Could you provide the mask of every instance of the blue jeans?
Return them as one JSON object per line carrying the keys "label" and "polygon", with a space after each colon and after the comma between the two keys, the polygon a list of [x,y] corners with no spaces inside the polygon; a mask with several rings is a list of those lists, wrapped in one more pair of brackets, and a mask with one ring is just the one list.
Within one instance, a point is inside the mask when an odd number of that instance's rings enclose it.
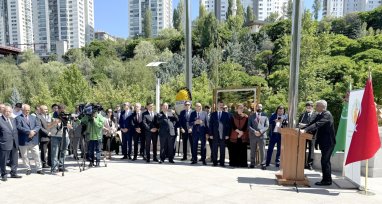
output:
{"label": "blue jeans", "polygon": [[90,140],[88,143],[88,149],[89,159],[91,163],[94,163],[94,152],[96,152],[96,162],[99,162],[100,160],[100,144],[102,144],[102,141],[100,140]]}
{"label": "blue jeans", "polygon": [[[62,137],[56,136],[52,136],[51,139],[51,164],[52,164],[51,168],[52,171],[56,169],[57,167],[61,167],[63,165],[65,158],[66,153],[69,143],[70,142],[69,137],[64,137],[64,140],[61,146]],[[60,149],[61,151],[61,153],[59,155]]]}
{"label": "blue jeans", "polygon": [[277,144],[277,151],[275,160],[275,164],[278,165],[280,164],[280,160],[281,142],[281,134],[274,131],[270,137],[267,154],[266,163],[267,167],[270,164],[275,144]]}

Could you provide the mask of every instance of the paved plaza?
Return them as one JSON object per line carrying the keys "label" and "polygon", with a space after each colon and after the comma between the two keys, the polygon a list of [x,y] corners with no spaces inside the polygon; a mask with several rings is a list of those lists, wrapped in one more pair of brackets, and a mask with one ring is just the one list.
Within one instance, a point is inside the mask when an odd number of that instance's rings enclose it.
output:
{"label": "paved plaza", "polygon": [[1,204],[8,203],[120,203],[251,203],[345,203],[378,203],[382,203],[382,178],[369,178],[369,186],[376,195],[372,196],[359,195],[356,190],[339,189],[336,185],[326,188],[314,186],[313,183],[320,180],[320,171],[305,171],[313,187],[299,187],[300,193],[296,193],[295,188],[276,185],[274,173],[278,171],[274,166],[265,171],[259,169],[233,168],[226,168],[198,165],[192,166],[187,162],[181,162],[178,157],[175,164],[161,164],[153,163],[147,164],[141,160],[133,161],[119,160],[117,155],[113,160],[108,162],[108,166],[88,169],[81,173],[75,161],[68,159],[68,171],[63,178],[61,174],[53,175],[39,175],[33,173],[27,177],[21,163],[20,174],[24,177],[20,179],[13,179],[9,178],[7,182],[0,182],[0,192]]}

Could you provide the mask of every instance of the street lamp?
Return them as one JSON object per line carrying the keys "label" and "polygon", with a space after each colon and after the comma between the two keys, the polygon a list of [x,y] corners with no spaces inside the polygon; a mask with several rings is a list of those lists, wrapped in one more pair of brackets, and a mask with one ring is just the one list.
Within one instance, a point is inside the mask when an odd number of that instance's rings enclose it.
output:
{"label": "street lamp", "polygon": [[[161,81],[158,74],[156,74],[156,103],[155,101],[156,107],[156,112],[159,113],[160,109],[160,85]],[[148,67],[152,67],[156,68],[160,66],[162,64],[167,63],[165,62],[152,62],[146,65]]]}

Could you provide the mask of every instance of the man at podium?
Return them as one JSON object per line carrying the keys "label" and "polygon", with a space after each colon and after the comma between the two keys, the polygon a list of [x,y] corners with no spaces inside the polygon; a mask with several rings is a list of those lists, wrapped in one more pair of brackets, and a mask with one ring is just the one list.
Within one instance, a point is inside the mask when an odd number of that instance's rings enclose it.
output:
{"label": "man at podium", "polygon": [[305,128],[301,130],[301,133],[305,133],[305,132],[313,134],[316,133],[316,141],[318,144],[321,151],[321,163],[323,178],[320,182],[316,182],[315,184],[320,186],[324,186],[331,185],[332,183],[330,158],[334,149],[336,141],[335,140],[335,133],[334,129],[333,118],[331,114],[327,109],[327,102],[324,100],[320,100],[316,102],[316,108],[317,115],[315,119],[308,124]]}

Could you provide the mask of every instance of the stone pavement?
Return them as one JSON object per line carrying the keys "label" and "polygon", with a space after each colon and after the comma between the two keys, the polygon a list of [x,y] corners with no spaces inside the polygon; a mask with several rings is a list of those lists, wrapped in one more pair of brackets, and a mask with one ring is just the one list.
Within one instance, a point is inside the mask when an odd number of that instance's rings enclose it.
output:
{"label": "stone pavement", "polygon": [[353,203],[382,203],[382,178],[369,178],[369,188],[377,194],[373,196],[360,195],[354,190],[339,189],[334,185],[328,188],[314,186],[314,182],[321,180],[319,171],[305,171],[313,187],[299,187],[300,193],[296,193],[295,188],[276,185],[274,173],[278,170],[273,166],[267,170],[239,168],[226,168],[198,165],[192,166],[187,162],[183,163],[176,159],[176,164],[161,164],[153,163],[147,164],[140,159],[134,162],[118,159],[117,155],[114,160],[109,162],[107,167],[92,168],[82,172],[79,171],[75,161],[68,161],[68,171],[63,178],[61,174],[53,175],[38,175],[33,173],[29,176],[25,176],[25,169],[20,168],[20,174],[24,177],[20,179],[13,179],[9,178],[7,182],[0,182],[0,204],[9,203],[15,204],[22,203],[156,203],[268,203],[333,203],[337,204],[342,203],[348,204]]}

